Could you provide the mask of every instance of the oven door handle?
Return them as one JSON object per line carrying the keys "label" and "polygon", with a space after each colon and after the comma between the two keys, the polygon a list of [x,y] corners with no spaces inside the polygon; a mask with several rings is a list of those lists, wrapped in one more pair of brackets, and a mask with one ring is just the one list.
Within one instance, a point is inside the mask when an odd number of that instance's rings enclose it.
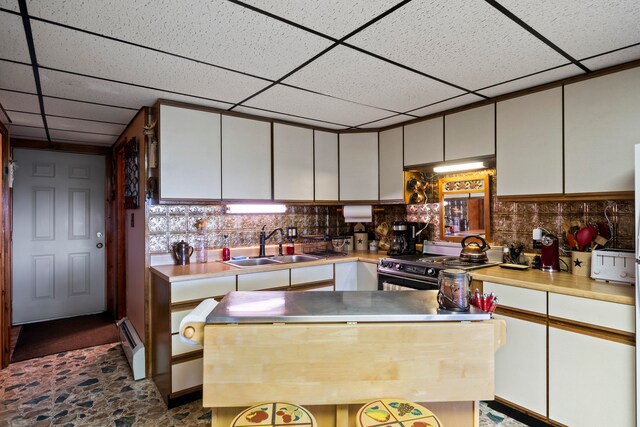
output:
{"label": "oven door handle", "polygon": [[409,273],[404,273],[400,275],[385,271],[378,270],[379,275],[387,276],[400,279],[404,279],[408,278],[425,282],[430,283],[437,284],[437,278],[427,277],[413,274]]}

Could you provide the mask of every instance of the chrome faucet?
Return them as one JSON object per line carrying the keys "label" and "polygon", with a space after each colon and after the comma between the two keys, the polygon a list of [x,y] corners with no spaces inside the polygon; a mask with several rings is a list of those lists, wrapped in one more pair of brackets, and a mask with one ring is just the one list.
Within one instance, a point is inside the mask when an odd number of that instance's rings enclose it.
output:
{"label": "chrome faucet", "polygon": [[265,257],[265,244],[266,240],[273,236],[276,232],[280,231],[279,251],[279,255],[282,256],[283,254],[282,249],[283,231],[281,227],[276,228],[272,232],[267,235],[265,231],[266,225],[264,225],[260,234],[260,238],[259,257]]}

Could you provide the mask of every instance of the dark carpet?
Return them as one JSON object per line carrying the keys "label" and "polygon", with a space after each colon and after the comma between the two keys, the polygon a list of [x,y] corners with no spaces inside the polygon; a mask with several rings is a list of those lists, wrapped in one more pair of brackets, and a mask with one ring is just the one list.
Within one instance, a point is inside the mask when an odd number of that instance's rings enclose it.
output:
{"label": "dark carpet", "polygon": [[61,352],[111,343],[118,342],[118,331],[114,320],[110,313],[103,313],[27,324],[23,325],[11,358],[12,363]]}

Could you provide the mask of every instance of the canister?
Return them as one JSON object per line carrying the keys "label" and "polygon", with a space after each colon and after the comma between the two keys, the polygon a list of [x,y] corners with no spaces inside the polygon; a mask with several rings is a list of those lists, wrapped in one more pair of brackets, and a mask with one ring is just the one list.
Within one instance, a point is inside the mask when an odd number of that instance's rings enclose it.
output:
{"label": "canister", "polygon": [[357,251],[367,251],[368,249],[368,233],[364,232],[358,232],[354,233],[354,249]]}
{"label": "canister", "polygon": [[465,270],[457,269],[446,269],[439,272],[438,281],[438,293],[437,297],[440,308],[445,310],[454,311],[468,311],[470,308],[470,299],[471,295],[470,288],[471,276]]}

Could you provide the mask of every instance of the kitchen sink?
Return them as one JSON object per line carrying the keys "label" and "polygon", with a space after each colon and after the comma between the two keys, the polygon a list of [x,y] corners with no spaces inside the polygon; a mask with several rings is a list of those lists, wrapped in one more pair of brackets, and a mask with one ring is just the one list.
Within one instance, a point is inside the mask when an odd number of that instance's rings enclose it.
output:
{"label": "kitchen sink", "polygon": [[231,265],[237,267],[249,267],[265,265],[281,264],[313,261],[321,258],[309,255],[308,255],[299,254],[295,255],[274,256],[258,258],[251,258],[236,260],[224,261],[225,264]]}
{"label": "kitchen sink", "polygon": [[225,264],[231,265],[237,267],[248,267],[266,265],[278,264],[282,264],[284,262],[273,259],[275,258],[273,257],[269,258],[253,258],[237,260],[224,261]]}
{"label": "kitchen sink", "polygon": [[297,254],[297,255],[276,256],[271,259],[273,259],[277,260],[283,263],[290,263],[303,262],[312,261],[320,259],[319,257],[308,255],[301,254]]}

